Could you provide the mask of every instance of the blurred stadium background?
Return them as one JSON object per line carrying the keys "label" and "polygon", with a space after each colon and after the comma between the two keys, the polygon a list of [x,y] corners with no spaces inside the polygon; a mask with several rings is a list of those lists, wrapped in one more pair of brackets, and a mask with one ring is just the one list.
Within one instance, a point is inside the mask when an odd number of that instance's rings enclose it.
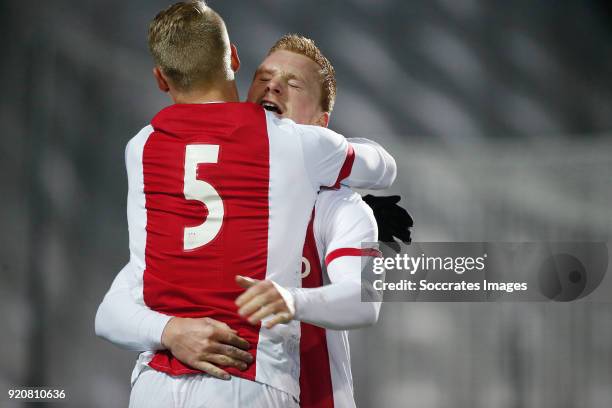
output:
{"label": "blurred stadium background", "polygon": [[[336,66],[339,91],[331,126],[342,134],[377,139],[394,153],[400,169],[395,191],[416,220],[415,241],[609,241],[612,230],[612,8],[604,1],[487,0],[209,1],[223,15],[243,61],[238,84],[244,96],[253,72],[271,44],[285,32],[298,32],[313,38]],[[94,337],[93,324],[97,304],[128,257],[125,206],[126,183],[123,158],[124,144],[168,101],[154,86],[146,43],[146,26],[153,15],[170,1],[80,1],[24,2],[0,1],[0,28],[3,40],[1,73],[0,198],[0,308],[4,317],[0,334],[0,392],[23,385],[48,385],[66,389],[70,399],[48,406],[127,407],[130,371],[136,356]],[[612,304],[384,304],[378,326],[352,333],[352,347],[356,397],[360,407],[604,408],[612,406]]]}

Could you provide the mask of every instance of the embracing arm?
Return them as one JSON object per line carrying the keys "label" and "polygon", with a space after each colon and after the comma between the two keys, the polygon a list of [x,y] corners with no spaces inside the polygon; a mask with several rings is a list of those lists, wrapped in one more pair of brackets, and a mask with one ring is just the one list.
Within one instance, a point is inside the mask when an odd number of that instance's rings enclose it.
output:
{"label": "embracing arm", "polygon": [[384,189],[390,187],[397,175],[397,167],[394,158],[380,145],[370,140],[361,138],[347,139],[329,129],[317,126],[301,125],[294,125],[300,134],[304,153],[305,163],[312,181],[317,189],[321,186],[328,187],[339,187],[340,183],[353,187],[373,189]]}
{"label": "embracing arm", "polygon": [[[393,157],[379,144],[368,139],[362,138],[349,138],[348,141],[354,150],[356,158],[354,162],[349,176],[345,179],[341,181],[342,184],[357,188],[374,189],[376,190],[389,188],[395,180],[397,173],[397,166]],[[378,179],[374,180],[371,174],[378,175]]]}
{"label": "embracing arm", "polygon": [[361,302],[361,274],[363,257],[378,256],[379,252],[372,248],[362,249],[362,242],[376,242],[378,237],[376,223],[372,211],[361,199],[358,195],[345,188],[343,192],[327,191],[320,193],[315,213],[314,231],[324,249],[327,272],[331,284],[313,288],[284,288],[271,281],[259,281],[238,277],[236,282],[247,290],[236,301],[240,314],[253,324],[270,317],[264,324],[269,327],[295,319],[329,329],[344,330],[372,325],[377,321],[381,303]]}
{"label": "embracing arm", "polygon": [[130,260],[116,277],[98,309],[95,321],[95,329],[97,335],[110,341],[123,348],[139,351],[149,351],[162,349],[161,341],[162,331],[171,317],[154,312],[145,306],[143,298],[143,291],[142,272],[145,266],[144,253],[144,248],[146,244],[146,216],[143,174],[143,155],[144,147],[153,130],[152,126],[146,126],[128,142],[125,151],[125,160],[128,183],[127,212],[129,235]]}
{"label": "embracing arm", "polygon": [[335,260],[328,266],[328,274],[332,283],[316,288],[293,288],[289,289],[293,296],[295,305],[295,314],[294,319],[329,329],[342,330],[351,329],[373,325],[377,322],[380,309],[380,302],[361,302],[361,256],[346,256]]}
{"label": "embracing arm", "polygon": [[328,274],[332,283],[316,288],[284,288],[271,281],[259,281],[239,276],[236,283],[248,290],[237,299],[236,303],[239,308],[239,314],[247,318],[250,323],[256,324],[265,319],[271,317],[264,325],[269,328],[281,323],[286,323],[292,320],[297,320],[328,329],[341,330],[353,329],[372,325],[377,322],[380,309],[380,302],[361,302],[361,256],[344,256],[334,260],[328,267]]}
{"label": "embracing arm", "polygon": [[218,378],[229,379],[229,374],[217,366],[232,366],[244,371],[253,360],[252,356],[246,351],[251,346],[225,323],[208,318],[183,318],[164,315],[151,309],[138,300],[138,281],[131,272],[129,263],[122,270],[115,279],[109,291],[104,298],[97,311],[95,323],[96,334],[123,348],[139,351],[153,351],[166,348],[179,360]]}
{"label": "embracing arm", "polygon": [[172,317],[153,311],[143,304],[137,301],[136,294],[138,285],[136,277],[131,270],[131,265],[129,262],[118,274],[97,310],[95,322],[95,330],[97,335],[125,349],[137,351],[152,351],[162,349],[162,333],[167,323]]}
{"label": "embracing arm", "polygon": [[363,243],[374,243],[378,240],[377,231],[377,224],[372,211],[359,196],[348,189],[344,188],[339,191],[325,191],[320,193],[315,211],[313,232],[325,256],[324,262],[330,283],[317,288],[295,288],[289,289],[295,301],[295,319],[329,329],[351,329],[376,324],[381,303],[361,301],[361,286],[362,268],[366,266],[365,257],[379,256],[379,252],[373,248],[362,248]]}

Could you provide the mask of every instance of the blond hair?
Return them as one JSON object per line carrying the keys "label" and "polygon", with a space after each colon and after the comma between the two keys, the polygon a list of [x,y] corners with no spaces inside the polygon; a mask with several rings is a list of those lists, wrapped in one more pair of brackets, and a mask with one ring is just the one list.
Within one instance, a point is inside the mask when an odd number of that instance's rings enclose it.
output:
{"label": "blond hair", "polygon": [[277,41],[268,52],[269,55],[276,51],[284,50],[296,53],[307,57],[316,63],[320,67],[321,85],[321,106],[323,111],[329,113],[333,110],[336,94],[336,86],[335,71],[331,63],[322,53],[313,40],[297,34],[287,34]]}
{"label": "blond hair", "polygon": [[229,38],[222,18],[202,1],[178,2],[158,13],[149,25],[148,36],[148,44],[155,63],[179,91],[189,91],[195,86],[209,84],[221,78],[231,78]]}

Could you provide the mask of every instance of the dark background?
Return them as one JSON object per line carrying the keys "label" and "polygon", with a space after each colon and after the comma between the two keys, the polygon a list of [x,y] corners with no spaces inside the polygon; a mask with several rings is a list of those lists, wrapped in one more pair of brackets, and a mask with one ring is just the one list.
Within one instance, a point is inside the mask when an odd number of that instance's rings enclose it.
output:
{"label": "dark background", "polygon": [[[399,193],[416,221],[414,241],[609,241],[612,229],[612,47],[612,12],[606,1],[485,0],[353,1],[216,1],[209,2],[225,19],[243,62],[238,83],[244,97],[253,72],[271,45],[285,32],[299,32],[314,39],[336,67],[339,90],[330,127],[348,136],[372,138],[387,146],[399,163],[399,177],[391,192]],[[130,373],[136,356],[94,337],[94,311],[118,270],[127,262],[126,183],[123,156],[125,143],[170,101],[154,85],[146,43],[147,23],[168,1],[58,0],[49,2],[0,1],[1,64],[0,121],[0,308],[3,318],[0,333],[0,393],[25,385],[48,385],[66,389],[69,400],[48,406],[127,407]],[[468,304],[384,304],[378,325],[352,334],[352,348],[356,398],[360,407],[535,407],[603,408],[612,406],[612,307],[608,304]]]}

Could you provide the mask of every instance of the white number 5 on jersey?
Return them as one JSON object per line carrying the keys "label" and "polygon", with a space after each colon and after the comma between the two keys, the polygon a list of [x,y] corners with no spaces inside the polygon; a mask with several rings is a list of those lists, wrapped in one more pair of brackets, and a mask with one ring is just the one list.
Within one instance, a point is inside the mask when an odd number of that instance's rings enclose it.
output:
{"label": "white number 5 on jersey", "polygon": [[208,215],[205,221],[196,227],[184,227],[184,250],[191,250],[196,249],[207,244],[214,239],[220,230],[223,221],[224,213],[223,203],[221,198],[215,188],[208,183],[197,178],[197,168],[200,163],[218,163],[219,145],[209,145],[197,144],[195,145],[187,145],[185,153],[184,182],[184,195],[186,199],[199,201],[206,205],[208,211]]}

